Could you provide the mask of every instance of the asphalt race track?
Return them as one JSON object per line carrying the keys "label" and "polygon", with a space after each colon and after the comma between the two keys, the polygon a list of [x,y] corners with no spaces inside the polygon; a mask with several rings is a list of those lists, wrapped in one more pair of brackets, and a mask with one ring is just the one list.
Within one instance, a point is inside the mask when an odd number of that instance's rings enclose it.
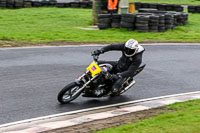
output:
{"label": "asphalt race track", "polygon": [[[92,57],[90,56],[90,52],[100,47],[72,47],[34,48],[12,49],[0,49],[0,124],[48,115],[87,108],[135,100],[173,94],[196,91],[200,91],[200,51],[199,53],[200,45],[186,46],[178,46],[145,46],[146,50],[144,54],[144,61],[147,65],[144,71],[139,76],[135,77],[136,85],[122,96],[111,98],[106,98],[96,99],[80,97],[71,103],[66,105],[60,105],[57,101],[57,93],[67,84],[71,82],[85,71],[85,69],[92,61]],[[116,60],[122,54],[119,52],[111,52],[103,55],[99,58],[106,60]]]}

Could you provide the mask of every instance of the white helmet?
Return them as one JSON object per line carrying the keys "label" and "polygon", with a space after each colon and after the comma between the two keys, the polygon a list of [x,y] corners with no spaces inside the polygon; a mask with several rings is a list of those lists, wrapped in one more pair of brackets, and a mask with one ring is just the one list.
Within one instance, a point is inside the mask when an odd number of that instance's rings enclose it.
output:
{"label": "white helmet", "polygon": [[139,48],[138,43],[139,42],[133,39],[129,39],[125,44],[124,54],[128,57],[134,56],[137,52]]}

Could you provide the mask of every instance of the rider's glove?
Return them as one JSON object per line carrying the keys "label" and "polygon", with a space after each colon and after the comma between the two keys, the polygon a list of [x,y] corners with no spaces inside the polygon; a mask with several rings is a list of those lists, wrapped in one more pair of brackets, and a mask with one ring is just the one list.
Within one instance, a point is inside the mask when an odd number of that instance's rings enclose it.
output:
{"label": "rider's glove", "polygon": [[101,50],[96,50],[92,52],[92,56],[95,55],[99,55],[103,53],[103,51]]}

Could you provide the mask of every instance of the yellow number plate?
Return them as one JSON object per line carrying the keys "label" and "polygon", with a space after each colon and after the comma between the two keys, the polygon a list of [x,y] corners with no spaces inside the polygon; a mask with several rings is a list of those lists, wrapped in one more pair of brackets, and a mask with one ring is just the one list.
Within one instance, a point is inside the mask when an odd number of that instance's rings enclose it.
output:
{"label": "yellow number plate", "polygon": [[95,61],[93,62],[89,65],[89,68],[88,66],[86,70],[90,71],[92,75],[92,77],[93,77],[98,74],[102,71],[100,67],[99,67]]}

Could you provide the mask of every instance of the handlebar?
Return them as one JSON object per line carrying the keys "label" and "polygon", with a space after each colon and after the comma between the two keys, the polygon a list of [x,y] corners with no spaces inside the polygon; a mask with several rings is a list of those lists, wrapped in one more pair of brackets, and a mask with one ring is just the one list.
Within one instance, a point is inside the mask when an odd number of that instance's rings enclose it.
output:
{"label": "handlebar", "polygon": [[91,55],[93,56],[93,60],[97,62],[99,57],[99,55]]}

